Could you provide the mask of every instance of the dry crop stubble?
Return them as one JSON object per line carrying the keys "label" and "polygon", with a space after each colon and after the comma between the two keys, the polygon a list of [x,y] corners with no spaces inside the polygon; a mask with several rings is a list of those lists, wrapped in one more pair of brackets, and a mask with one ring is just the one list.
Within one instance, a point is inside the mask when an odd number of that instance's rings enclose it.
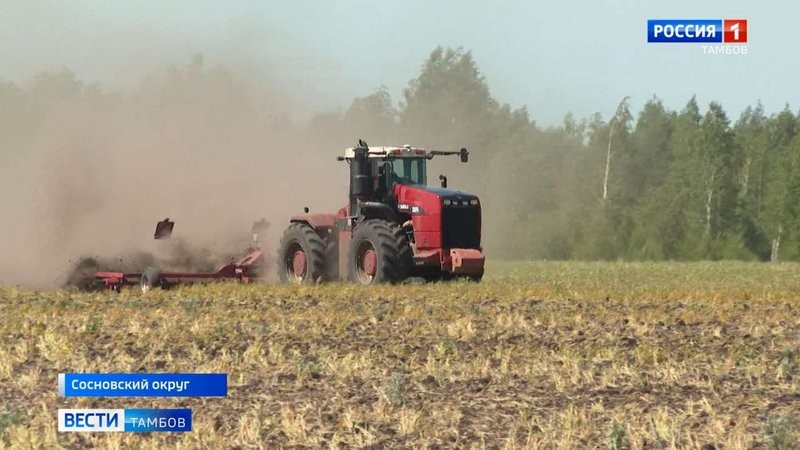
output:
{"label": "dry crop stubble", "polygon": [[[0,411],[0,446],[13,448],[76,447],[115,448],[200,448],[351,447],[566,448],[604,447],[623,448],[747,448],[797,443],[800,407],[800,316],[797,304],[797,264],[701,263],[495,263],[490,266],[485,282],[361,287],[337,284],[313,286],[212,284],[149,292],[89,293],[62,290],[32,291],[12,287],[0,288],[0,303],[3,307],[0,392],[6,399]],[[66,371],[216,371],[229,373],[229,396],[224,399],[57,399],[55,374]],[[54,411],[60,407],[180,407],[194,409],[194,431],[183,435],[57,434]]]}

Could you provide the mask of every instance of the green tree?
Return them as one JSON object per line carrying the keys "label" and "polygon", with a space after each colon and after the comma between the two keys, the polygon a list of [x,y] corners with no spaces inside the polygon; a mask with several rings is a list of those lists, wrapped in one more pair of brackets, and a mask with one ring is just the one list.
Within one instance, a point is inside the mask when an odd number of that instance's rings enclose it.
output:
{"label": "green tree", "polygon": [[702,165],[701,170],[701,175],[704,179],[705,208],[705,221],[706,235],[713,239],[717,239],[734,228],[736,195],[734,179],[736,167],[739,163],[734,146],[733,137],[726,114],[718,103],[712,102],[700,125],[699,152],[699,161]]}
{"label": "green tree", "polygon": [[627,96],[618,105],[614,115],[607,123],[602,121],[599,115],[595,115],[588,125],[588,150],[581,162],[582,170],[589,176],[583,182],[586,187],[584,201],[594,198],[594,202],[583,203],[585,218],[576,231],[578,237],[572,253],[575,257],[582,259],[616,259],[621,255],[631,231],[631,222],[626,212],[626,205],[622,202],[625,174],[620,163],[628,157],[632,118],[629,109]]}
{"label": "green tree", "polygon": [[666,110],[660,100],[655,97],[646,103],[637,120],[631,139],[630,152],[624,162],[625,183],[623,202],[629,206],[634,225],[626,255],[630,258],[662,259],[666,256],[663,239],[671,225],[669,214],[675,214],[667,209],[661,210],[667,199],[661,197],[666,194],[662,187],[669,174],[671,164],[673,160],[671,142],[675,118],[675,114]]}
{"label": "green tree", "polygon": [[796,219],[794,201],[791,195],[797,174],[795,148],[793,141],[798,131],[797,119],[787,107],[780,113],[770,118],[768,126],[769,130],[769,145],[766,156],[767,160],[767,166],[763,210],[760,216],[760,222],[765,234],[771,243],[770,252],[770,261],[778,261],[781,257],[781,252],[787,239],[793,231],[790,227]]}
{"label": "green tree", "polygon": [[[488,127],[498,106],[490,94],[487,82],[479,70],[470,52],[457,49],[437,47],[423,65],[420,75],[410,82],[409,86],[404,92],[400,121],[402,131],[407,135],[415,136],[426,145],[445,148],[463,146],[479,148],[485,151],[491,134]],[[479,160],[489,155],[476,155]]]}
{"label": "green tree", "polygon": [[388,89],[383,86],[375,92],[367,96],[354,99],[349,108],[345,113],[343,119],[344,126],[350,135],[363,138],[368,142],[381,143],[388,145],[396,138],[396,128],[398,116],[398,111],[393,107]]}
{"label": "green tree", "polygon": [[737,176],[738,190],[737,214],[739,223],[740,233],[747,249],[763,260],[769,259],[771,250],[771,243],[765,234],[759,219],[763,213],[766,178],[768,171],[768,163],[769,133],[767,120],[763,110],[763,106],[759,103],[755,108],[747,106],[734,126],[734,143],[741,153],[741,164]]}
{"label": "green tree", "polygon": [[[669,145],[669,152],[672,158],[664,183],[652,192],[645,204],[641,205],[637,219],[640,229],[648,227],[653,230],[640,239],[640,246],[648,245],[645,251],[651,256],[672,259],[698,259],[706,256],[702,208],[703,203],[702,184],[702,166],[700,162],[698,145],[701,119],[699,108],[693,96],[680,113],[674,119],[674,124]],[[648,236],[660,236],[654,238]]]}

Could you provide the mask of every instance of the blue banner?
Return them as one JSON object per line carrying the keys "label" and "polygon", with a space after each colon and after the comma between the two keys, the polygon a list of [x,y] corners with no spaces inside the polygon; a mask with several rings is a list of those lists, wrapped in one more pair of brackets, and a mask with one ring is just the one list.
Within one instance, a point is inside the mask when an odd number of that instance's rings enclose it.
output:
{"label": "blue banner", "polygon": [[719,19],[648,19],[647,24],[648,39],[647,42],[652,43],[719,43],[723,42],[723,20]]}
{"label": "blue banner", "polygon": [[227,395],[227,374],[213,373],[111,373],[105,374],[93,373],[68,373],[58,375],[58,391],[60,396],[67,397],[210,397],[219,396],[223,397]]}
{"label": "blue banner", "polygon": [[58,432],[65,432],[189,432],[192,428],[192,414],[191,409],[58,409]]}

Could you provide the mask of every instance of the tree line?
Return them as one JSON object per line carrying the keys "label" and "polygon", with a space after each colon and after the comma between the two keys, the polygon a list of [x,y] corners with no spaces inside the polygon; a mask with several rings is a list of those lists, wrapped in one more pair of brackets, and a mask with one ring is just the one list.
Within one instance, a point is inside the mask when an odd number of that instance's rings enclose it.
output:
{"label": "tree line", "polygon": [[[318,148],[321,155],[336,152],[362,138],[373,144],[411,144],[440,149],[470,148],[472,161],[465,167],[454,161],[433,159],[429,170],[447,172],[453,185],[481,195],[484,215],[484,245],[489,256],[512,259],[669,260],[728,259],[772,261],[800,259],[800,206],[795,199],[800,190],[800,116],[788,108],[768,114],[760,104],[746,108],[737,119],[730,118],[717,101],[701,107],[693,96],[679,111],[671,111],[655,96],[636,114],[630,110],[628,98],[621,99],[612,117],[577,118],[569,113],[558,126],[538,126],[526,107],[515,109],[492,98],[487,81],[468,50],[436,47],[395,104],[385,86],[365,97],[357,98],[343,111],[316,114],[304,124],[291,123],[276,111],[265,112],[257,97],[249,98],[236,89],[237,101],[249,101],[256,126],[278,130],[282,135]],[[6,146],[33,138],[36,132],[14,125],[14,116],[44,108],[64,81],[52,77],[25,90],[11,83],[0,83],[0,141]],[[116,98],[92,85],[81,85],[85,96],[102,109]],[[194,64],[181,69],[199,77],[220,78],[220,68],[208,69]],[[235,83],[234,77],[224,77],[227,84]]]}
{"label": "tree line", "polygon": [[671,111],[655,96],[635,115],[630,111],[628,98],[621,99],[613,116],[605,119],[598,114],[580,120],[568,114],[559,126],[539,127],[524,108],[514,109],[493,99],[486,82],[470,53],[457,49],[436,48],[423,65],[420,75],[410,82],[399,105],[394,108],[386,89],[356,100],[343,114],[318,118],[310,126],[338,130],[351,134],[365,128],[381,138],[420,140],[427,145],[451,147],[470,145],[477,164],[463,183],[482,194],[486,226],[484,241],[489,252],[507,258],[671,260],[734,259],[771,261],[800,259],[800,205],[795,199],[800,190],[800,135],[800,116],[788,108],[768,115],[761,104],[746,108],[736,120],[731,119],[717,101],[702,109],[693,96],[680,111]]}

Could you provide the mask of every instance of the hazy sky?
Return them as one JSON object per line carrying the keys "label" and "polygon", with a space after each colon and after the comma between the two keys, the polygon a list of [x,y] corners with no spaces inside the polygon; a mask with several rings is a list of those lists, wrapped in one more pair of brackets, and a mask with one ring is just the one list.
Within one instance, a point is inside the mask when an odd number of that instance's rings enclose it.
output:
{"label": "hazy sky", "polygon": [[[262,1],[168,1],[160,0],[74,1],[0,0],[0,79],[24,81],[39,71],[68,67],[84,78],[112,86],[126,86],[170,63],[185,63],[200,52],[208,63],[224,62],[246,67],[276,80],[286,89],[300,91],[308,109],[345,109],[351,100],[386,84],[397,102],[408,81],[418,75],[420,66],[436,44],[471,50],[496,99],[516,107],[526,105],[532,118],[541,124],[557,123],[569,110],[581,118],[597,111],[608,117],[622,96],[630,95],[635,109],[653,95],[661,97],[670,108],[679,108],[695,93],[702,105],[717,99],[733,117],[744,107],[761,100],[769,112],[779,110],[788,102],[795,111],[800,105],[800,62],[795,31],[800,3],[792,1],[757,2],[750,0],[704,1],[497,1],[493,2],[416,0]],[[646,23],[647,18],[743,18],[749,21],[748,55],[704,55],[700,44],[647,44]]]}

